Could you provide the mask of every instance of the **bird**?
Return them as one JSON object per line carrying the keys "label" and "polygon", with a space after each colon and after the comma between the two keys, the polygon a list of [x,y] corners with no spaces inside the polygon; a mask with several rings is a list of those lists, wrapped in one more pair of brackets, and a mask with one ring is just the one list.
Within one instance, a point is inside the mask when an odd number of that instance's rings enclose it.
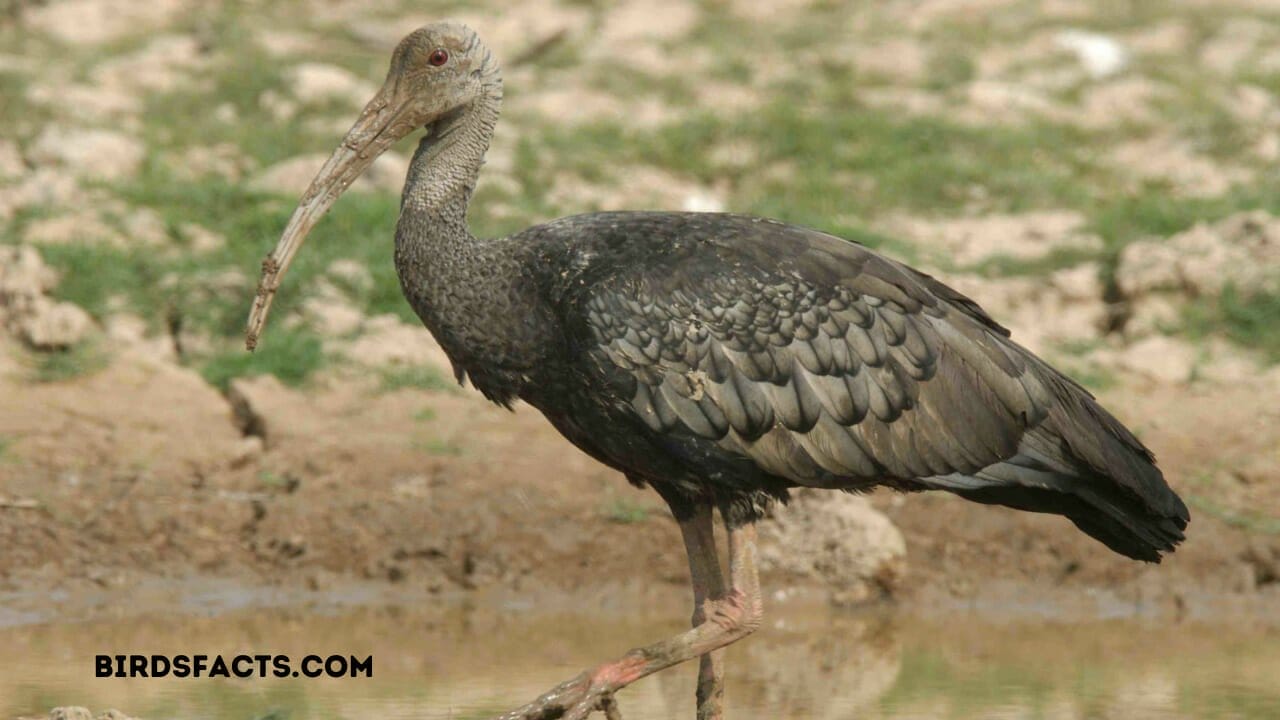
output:
{"label": "bird", "polygon": [[[473,29],[447,20],[418,28],[396,45],[384,83],[308,187],[264,266],[247,327],[246,345],[255,348],[285,272],[309,232],[349,185],[392,143],[421,128],[423,134],[406,173],[393,255],[404,297],[447,354],[456,378],[503,407],[521,401],[535,408],[574,446],[665,500],[679,528],[688,558],[694,605],[691,629],[593,667],[500,717],[504,720],[582,719],[596,712],[620,718],[616,693],[642,677],[697,658],[696,715],[700,720],[723,718],[724,648],[760,628],[764,610],[757,570],[756,523],[793,489],[945,491],[975,502],[1063,516],[1117,554],[1155,563],[1184,539],[1190,515],[1142,442],[1081,386],[1020,345],[978,303],[924,272],[817,229],[739,214],[643,211],[590,213],[554,220],[501,238],[478,238],[468,230],[467,209],[499,116],[504,91],[499,62]],[[726,531],[727,568],[722,567],[713,529],[717,513]]]}

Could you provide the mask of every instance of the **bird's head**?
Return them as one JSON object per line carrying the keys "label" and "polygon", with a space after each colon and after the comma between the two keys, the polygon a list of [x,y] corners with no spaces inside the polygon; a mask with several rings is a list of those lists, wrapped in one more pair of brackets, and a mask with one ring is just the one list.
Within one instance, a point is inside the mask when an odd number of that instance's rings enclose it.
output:
{"label": "bird's head", "polygon": [[306,190],[277,245],[263,264],[263,273],[251,312],[245,345],[252,351],[264,326],[271,299],[294,255],[318,220],[373,161],[397,141],[420,127],[433,134],[481,98],[501,98],[501,80],[497,65],[488,49],[471,28],[455,22],[440,22],[421,27],[404,38],[395,49],[385,81]]}

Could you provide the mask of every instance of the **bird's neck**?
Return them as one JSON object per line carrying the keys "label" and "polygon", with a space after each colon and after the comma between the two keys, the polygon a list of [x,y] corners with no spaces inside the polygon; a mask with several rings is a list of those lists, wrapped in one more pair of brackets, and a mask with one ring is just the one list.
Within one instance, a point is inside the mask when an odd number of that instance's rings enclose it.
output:
{"label": "bird's neck", "polygon": [[466,225],[467,207],[498,119],[502,97],[500,85],[496,85],[473,102],[436,121],[421,141],[410,165],[402,197],[402,223],[406,216],[418,229],[416,239],[428,242],[454,243],[473,240]]}
{"label": "bird's neck", "polygon": [[409,168],[396,235],[396,263],[403,291],[411,305],[448,353],[457,370],[464,369],[489,397],[506,403],[517,390],[509,377],[521,376],[524,368],[534,364],[540,326],[527,316],[535,304],[522,280],[522,266],[503,239],[477,240],[467,228],[467,207],[497,120],[501,97],[500,86],[448,117],[441,119],[421,142]]}

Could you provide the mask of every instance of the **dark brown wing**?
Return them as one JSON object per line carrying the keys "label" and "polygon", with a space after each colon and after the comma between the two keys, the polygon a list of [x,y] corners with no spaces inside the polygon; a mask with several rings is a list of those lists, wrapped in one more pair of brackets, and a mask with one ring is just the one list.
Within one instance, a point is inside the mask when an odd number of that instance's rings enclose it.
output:
{"label": "dark brown wing", "polygon": [[[583,350],[606,388],[657,434],[700,436],[727,452],[750,458],[759,468],[800,485],[851,489],[878,484],[942,488],[982,501],[1064,513],[1117,550],[1149,559],[1181,538],[1187,510],[1164,483],[1147,450],[1084,391],[1016,344],[976,303],[930,277],[832,236],[775,222],[729,215],[638,214],[605,216],[612,233],[642,247],[621,248],[609,241],[593,246],[564,296],[563,311],[581,325]],[[1138,545],[1110,526],[1136,517],[1152,517],[1156,530],[1138,532]],[[1090,510],[1105,517],[1102,530],[1086,528]]]}

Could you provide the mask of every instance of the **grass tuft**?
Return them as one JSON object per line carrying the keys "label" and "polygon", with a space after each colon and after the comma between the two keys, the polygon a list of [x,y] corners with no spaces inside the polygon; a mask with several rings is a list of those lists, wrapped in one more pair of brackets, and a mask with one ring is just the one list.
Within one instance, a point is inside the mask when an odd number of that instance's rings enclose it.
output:
{"label": "grass tuft", "polygon": [[1185,309],[1185,330],[1194,338],[1201,338],[1213,335],[1221,335],[1239,345],[1259,351],[1269,363],[1280,363],[1280,291],[1262,291],[1251,293],[1240,292],[1234,285],[1227,285],[1217,298],[1201,298],[1198,302],[1188,303]]}
{"label": "grass tuft", "polygon": [[35,382],[48,383],[62,382],[91,375],[102,370],[109,364],[110,356],[97,339],[90,339],[67,349],[37,352],[34,356],[34,364],[31,377]]}
{"label": "grass tuft", "polygon": [[652,510],[649,506],[625,497],[614,498],[607,506],[604,512],[605,517],[608,521],[621,524],[631,524],[642,522],[648,518]]}
{"label": "grass tuft", "polygon": [[201,373],[208,382],[225,391],[233,378],[247,375],[266,374],[274,375],[287,385],[299,386],[326,364],[322,343],[319,337],[311,332],[299,329],[291,330],[279,328],[261,343],[256,351],[250,352],[239,347],[215,353],[201,366]]}
{"label": "grass tuft", "polygon": [[381,382],[380,387],[382,391],[389,392],[409,388],[436,391],[443,391],[452,392],[457,390],[458,386],[444,371],[433,365],[412,365],[408,366],[385,368],[381,370]]}

